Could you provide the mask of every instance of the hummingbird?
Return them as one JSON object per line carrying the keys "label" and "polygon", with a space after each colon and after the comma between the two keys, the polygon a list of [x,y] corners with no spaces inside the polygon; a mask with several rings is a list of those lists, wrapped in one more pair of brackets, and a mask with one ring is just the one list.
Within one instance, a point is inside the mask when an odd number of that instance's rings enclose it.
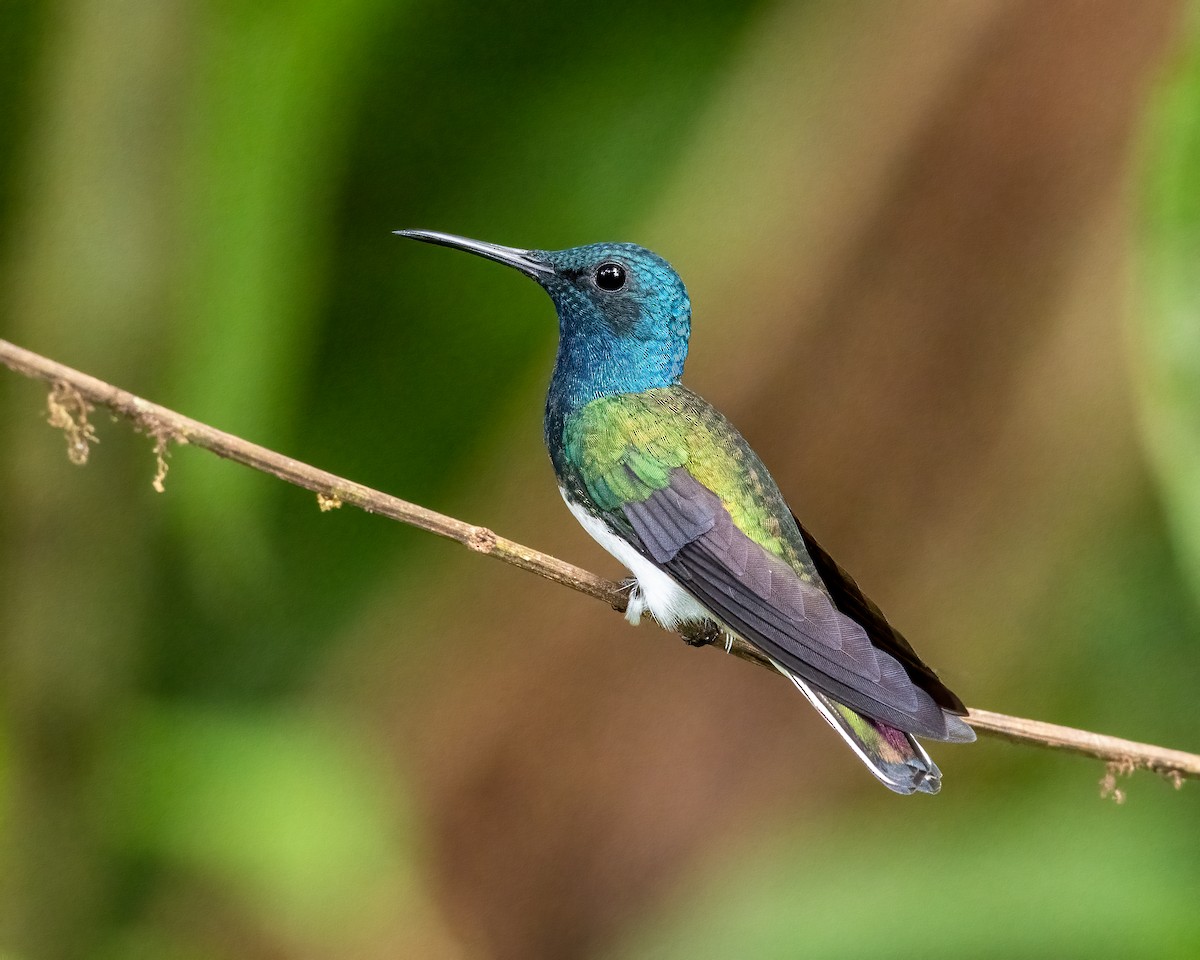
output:
{"label": "hummingbird", "polygon": [[599,243],[553,251],[517,249],[434,231],[402,230],[397,235],[468,252],[513,268],[537,282],[555,303],[559,322],[559,342],[545,407],[544,438],[565,504],[585,530],[632,573],[626,618],[635,625],[646,611],[667,630],[690,624],[708,641],[737,636],[755,647],[794,685],[882,783],[897,794],[938,793],[942,774],[917,739],[972,742],[976,734],[962,719],[968,710],[797,519],[770,473],[734,426],[709,403],[680,383],[690,340],[691,304],[683,282],[667,260],[632,243]]}

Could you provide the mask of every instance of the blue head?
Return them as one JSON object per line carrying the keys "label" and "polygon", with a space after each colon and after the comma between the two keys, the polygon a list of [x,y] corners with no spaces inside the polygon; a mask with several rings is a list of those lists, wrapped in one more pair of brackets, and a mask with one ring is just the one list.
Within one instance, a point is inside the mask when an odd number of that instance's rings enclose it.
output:
{"label": "blue head", "polygon": [[555,251],[519,250],[434,232],[398,231],[399,235],[464,250],[513,267],[537,281],[553,299],[559,317],[560,341],[547,412],[562,414],[600,396],[639,391],[678,383],[686,359],[690,329],[690,303],[682,281],[665,260],[640,246],[623,243],[601,243]]}

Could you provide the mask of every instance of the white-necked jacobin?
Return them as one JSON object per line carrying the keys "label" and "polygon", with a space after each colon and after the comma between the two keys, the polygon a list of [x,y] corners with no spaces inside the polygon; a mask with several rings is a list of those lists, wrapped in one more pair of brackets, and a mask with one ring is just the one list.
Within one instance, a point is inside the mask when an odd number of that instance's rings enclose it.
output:
{"label": "white-necked jacobin", "polygon": [[635,625],[646,609],[666,628],[701,620],[714,640],[722,632],[740,637],[760,650],[786,675],[883,783],[898,794],[939,791],[941,773],[915,738],[962,742],[975,740],[962,704],[795,518],[774,480],[738,431],[713,407],[680,383],[689,342],[691,306],[685,287],[671,265],[651,251],[628,243],[601,243],[555,251],[514,249],[437,232],[405,230],[398,235],[463,250],[512,267],[535,280],[553,299],[559,318],[559,344],[545,409],[545,439],[565,503],[590,535],[635,575],[626,616]]}

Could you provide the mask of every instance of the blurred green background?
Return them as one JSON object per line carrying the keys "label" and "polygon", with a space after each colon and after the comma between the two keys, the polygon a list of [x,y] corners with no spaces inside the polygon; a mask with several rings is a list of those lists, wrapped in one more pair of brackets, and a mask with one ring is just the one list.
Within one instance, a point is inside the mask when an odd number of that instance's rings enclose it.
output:
{"label": "blurred green background", "polygon": [[[1197,751],[1200,737],[1200,9],[1171,0],[671,2],[600,6],[365,0],[10,0],[0,7],[0,335],[260,443],[614,575],[618,571],[561,508],[541,445],[541,403],[556,340],[552,306],[534,286],[486,262],[393,239],[391,229],[423,226],[529,248],[628,238],[663,252],[687,280],[696,312],[688,381],[738,422],[809,524],[970,704]],[[188,448],[173,450],[164,495],[154,493],[152,441],[97,415],[101,443],[80,470],[44,421],[44,389],[0,374],[0,956],[3,960],[797,957],[1200,957],[1200,791],[1142,774],[1123,782],[1124,804],[1100,799],[1101,764],[988,741],[934,750],[946,780],[940,797],[900,799],[883,791],[784,683],[712,651],[691,651],[647,625],[635,632],[601,605],[428,536],[348,509],[321,514],[311,495]]]}

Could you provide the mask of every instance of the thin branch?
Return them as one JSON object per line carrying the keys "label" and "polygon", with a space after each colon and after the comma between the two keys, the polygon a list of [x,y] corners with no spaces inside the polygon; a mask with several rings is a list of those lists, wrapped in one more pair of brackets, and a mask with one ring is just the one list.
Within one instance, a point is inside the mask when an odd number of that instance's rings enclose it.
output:
{"label": "thin branch", "polygon": [[[158,468],[155,487],[160,488],[165,469],[163,454],[169,442],[190,444],[315,492],[322,510],[348,504],[461,543],[470,550],[495,558],[605,602],[618,611],[624,611],[627,597],[619,584],[501,536],[484,527],[472,525],[318,469],[176,413],[91,376],[0,339],[0,362],[19,374],[51,384],[51,422],[66,431],[72,462],[84,462],[94,435],[86,417],[92,406],[105,407],[155,439]],[[1183,779],[1200,779],[1200,755],[1144,744],[1081,730],[972,708],[966,719],[978,732],[1017,743],[1068,751],[1108,762],[1110,776],[1144,768],[1158,773],[1179,785]],[[771,664],[756,648],[736,638],[730,652],[742,659],[770,668]],[[700,640],[700,634],[684,632],[685,639]]]}

